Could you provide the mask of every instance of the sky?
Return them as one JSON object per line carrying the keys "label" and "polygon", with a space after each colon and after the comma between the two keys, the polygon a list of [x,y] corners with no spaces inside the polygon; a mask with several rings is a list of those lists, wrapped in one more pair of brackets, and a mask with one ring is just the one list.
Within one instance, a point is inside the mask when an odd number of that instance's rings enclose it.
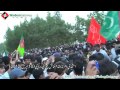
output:
{"label": "sky", "polygon": [[[12,31],[14,28],[14,26],[19,25],[20,25],[20,23],[24,22],[25,18],[29,21],[31,18],[35,18],[37,15],[42,18],[45,19],[47,15],[47,12],[49,11],[0,11],[0,44],[1,43],[5,41],[5,38],[4,37],[8,28],[9,27]],[[89,12],[93,12],[91,11],[60,11],[61,15],[62,15],[62,19],[66,21],[64,22],[67,22],[73,25],[74,23],[75,25],[75,19],[76,15],[77,15],[83,18],[87,19],[87,15],[91,13]],[[9,15],[7,19],[4,19],[1,15],[5,12],[9,14],[7,15]],[[54,13],[54,11],[50,11],[51,15],[55,14]],[[11,14],[13,15],[17,14],[15,15],[20,15],[16,17],[15,16],[11,16]],[[25,15],[22,17],[21,19],[21,15]]]}

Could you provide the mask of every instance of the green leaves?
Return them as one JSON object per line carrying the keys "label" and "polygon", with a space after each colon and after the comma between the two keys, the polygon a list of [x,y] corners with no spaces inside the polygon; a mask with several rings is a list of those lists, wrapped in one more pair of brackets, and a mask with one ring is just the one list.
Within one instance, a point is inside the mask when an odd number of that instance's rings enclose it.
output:
{"label": "green leaves", "polygon": [[6,35],[6,45],[8,50],[11,51],[15,50],[19,44],[20,38],[22,34],[23,34],[25,41],[25,49],[45,47],[51,46],[55,46],[61,44],[67,43],[71,40],[69,40],[71,37],[71,32],[70,34],[69,30],[71,27],[71,25],[67,23],[67,25],[64,20],[61,19],[61,15],[60,12],[57,11],[52,17],[49,11],[45,21],[44,19],[43,19],[37,16],[36,17],[36,18],[30,20],[30,21],[29,23],[26,19],[22,24],[21,22],[20,26],[15,26],[13,31],[12,31],[9,29],[7,30]]}
{"label": "green leaves", "polygon": [[64,44],[69,43],[67,44],[74,42],[75,40],[82,41],[80,42],[84,41],[87,35],[86,33],[87,33],[90,21],[90,19],[93,15],[102,25],[103,16],[101,12],[97,12],[97,11],[94,12],[89,15],[88,14],[88,19],[85,19],[78,16],[77,15],[75,19],[76,21],[75,25],[72,25],[68,23],[64,23],[66,22],[61,18],[62,16],[59,11],[56,11],[53,16],[52,16],[50,12],[47,13],[47,16],[45,20],[41,18],[37,15],[34,19],[32,17],[29,23],[26,19],[22,24],[21,22],[20,26],[16,26],[15,25],[14,30],[10,30],[10,28],[8,28],[8,29],[5,36],[6,40],[6,45],[8,50],[10,51],[14,51],[18,47],[21,35],[23,34],[25,42],[25,49],[36,48],[40,48],[44,47],[60,45],[60,44]]}

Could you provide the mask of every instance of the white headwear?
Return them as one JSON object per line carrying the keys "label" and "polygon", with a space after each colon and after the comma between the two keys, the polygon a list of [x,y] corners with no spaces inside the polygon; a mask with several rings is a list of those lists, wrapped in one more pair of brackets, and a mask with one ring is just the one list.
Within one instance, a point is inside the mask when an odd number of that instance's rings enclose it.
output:
{"label": "white headwear", "polygon": [[42,59],[42,62],[47,60],[49,58],[45,57]]}

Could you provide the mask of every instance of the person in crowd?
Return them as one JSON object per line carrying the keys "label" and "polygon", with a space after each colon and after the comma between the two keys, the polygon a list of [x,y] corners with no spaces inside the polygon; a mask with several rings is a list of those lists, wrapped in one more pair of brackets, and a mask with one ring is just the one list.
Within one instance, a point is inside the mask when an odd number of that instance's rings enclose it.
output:
{"label": "person in crowd", "polygon": [[92,55],[96,53],[100,53],[104,55],[105,58],[108,58],[108,60],[111,60],[106,51],[102,49],[101,49],[99,44],[96,44],[94,47],[95,49],[92,54]]}
{"label": "person in crowd", "polygon": [[34,79],[34,76],[33,78],[29,77],[31,76],[31,72],[30,69],[26,69],[28,70],[25,72],[25,78],[28,79]]}
{"label": "person in crowd", "polygon": [[37,79],[45,79],[44,73],[42,68],[40,68],[33,70],[33,72],[32,73],[34,78]]}
{"label": "person in crowd", "polygon": [[99,61],[99,75],[104,75],[102,76],[111,75],[118,75],[119,73],[118,74],[118,69],[116,64],[106,59]]}
{"label": "person in crowd", "polygon": [[99,61],[104,59],[105,58],[103,54],[101,53],[96,53],[94,54],[89,57],[89,61],[95,60]]}
{"label": "person in crowd", "polygon": [[9,73],[11,70],[10,62],[10,58],[8,56],[4,56],[2,59],[3,65],[4,63],[5,73],[3,75],[4,79],[10,79]]}
{"label": "person in crowd", "polygon": [[42,60],[42,66],[47,66],[48,60],[47,56],[46,58],[45,56]]}
{"label": "person in crowd", "polygon": [[[29,79],[35,79],[32,72],[34,72],[32,71],[36,69],[34,68],[28,68],[26,74],[24,75],[28,78],[29,76]],[[28,72],[28,73],[27,74],[27,72]]]}
{"label": "person in crowd", "polygon": [[53,66],[54,68],[54,72],[58,74],[61,78],[64,78],[68,75],[65,73],[67,68],[64,62],[60,61],[56,62]]}
{"label": "person in crowd", "polygon": [[0,64],[0,79],[4,79],[4,76],[3,75],[5,71],[4,64]]}
{"label": "person in crowd", "polygon": [[27,50],[26,51],[23,60],[21,60],[19,56],[17,51],[15,49],[14,55],[11,55],[11,59],[8,57],[7,56],[0,58],[0,79],[79,79],[79,77],[83,76],[87,76],[104,75],[102,76],[109,75],[114,75],[118,76],[120,71],[120,63],[118,51],[116,53],[116,49],[114,46],[115,41],[110,41],[105,44],[101,44],[101,46],[97,44],[98,45],[93,46],[88,43],[83,43],[85,44],[79,43],[77,43],[69,45],[65,44],[63,45],[53,47],[41,48],[35,48]]}
{"label": "person in crowd", "polygon": [[114,45],[111,45],[110,51],[111,53],[111,59],[114,60],[117,56]]}
{"label": "person in crowd", "polygon": [[11,71],[9,74],[10,75],[10,79],[26,79],[25,74],[27,72],[22,70],[22,69],[15,67],[17,68],[15,68],[12,70]]}
{"label": "person in crowd", "polygon": [[82,62],[77,60],[78,61],[74,61],[73,71],[70,73],[70,76],[74,78],[77,76],[82,76],[83,74],[82,75],[83,71],[84,64]]}
{"label": "person in crowd", "polygon": [[99,70],[96,66],[96,61],[93,60],[89,62],[88,63],[85,69],[85,75],[88,76],[94,76],[99,74]]}
{"label": "person in crowd", "polygon": [[32,64],[31,61],[31,55],[28,55],[24,56],[24,61],[25,67],[27,67]]}
{"label": "person in crowd", "polygon": [[102,43],[101,45],[101,49],[102,49],[106,51],[107,51],[106,45]]}
{"label": "person in crowd", "polygon": [[58,74],[54,72],[50,72],[48,76],[49,77],[44,78],[47,79],[61,79],[61,78]]}

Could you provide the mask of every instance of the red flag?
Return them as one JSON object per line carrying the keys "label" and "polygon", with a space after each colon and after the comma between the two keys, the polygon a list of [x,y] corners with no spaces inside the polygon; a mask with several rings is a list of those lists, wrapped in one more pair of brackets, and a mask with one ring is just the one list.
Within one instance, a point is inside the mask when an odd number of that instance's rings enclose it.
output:
{"label": "red flag", "polygon": [[24,48],[24,39],[21,39],[20,42],[20,47]]}
{"label": "red flag", "polygon": [[101,27],[99,23],[92,17],[90,24],[88,35],[87,42],[92,44],[93,45],[97,44],[106,43],[106,39],[100,34],[100,31]]}

